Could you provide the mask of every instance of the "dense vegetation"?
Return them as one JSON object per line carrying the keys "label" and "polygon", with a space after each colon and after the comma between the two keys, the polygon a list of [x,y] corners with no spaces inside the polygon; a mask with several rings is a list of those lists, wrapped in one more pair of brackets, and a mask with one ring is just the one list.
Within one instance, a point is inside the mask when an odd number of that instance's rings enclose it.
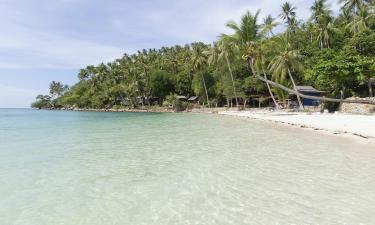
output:
{"label": "dense vegetation", "polygon": [[[327,96],[338,98],[354,96],[366,97],[373,95],[372,84],[375,80],[375,0],[341,0],[343,6],[338,16],[334,17],[326,0],[316,0],[311,7],[311,15],[308,21],[300,21],[293,5],[287,2],[283,4],[277,18],[270,15],[260,22],[259,11],[254,14],[247,12],[238,23],[231,21],[226,25],[233,30],[233,34],[222,34],[214,44],[206,44],[198,42],[183,46],[163,47],[159,49],[142,50],[130,55],[126,54],[113,62],[84,68],[78,73],[79,82],[69,88],[58,82],[51,82],[50,95],[39,95],[32,106],[36,108],[101,108],[138,107],[151,104],[172,104],[177,95],[189,96],[199,96],[200,104],[210,106],[237,105],[252,102],[262,103],[262,99],[275,98],[282,100],[288,98],[288,93],[270,86],[250,75],[257,73],[267,78],[292,89],[297,85],[311,85],[326,92]],[[279,25],[285,25],[284,32],[275,34],[272,30]]]}

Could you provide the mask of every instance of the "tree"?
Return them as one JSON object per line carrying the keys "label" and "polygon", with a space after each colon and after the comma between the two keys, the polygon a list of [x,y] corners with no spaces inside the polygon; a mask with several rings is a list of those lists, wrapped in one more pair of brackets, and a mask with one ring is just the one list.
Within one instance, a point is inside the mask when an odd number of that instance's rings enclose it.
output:
{"label": "tree", "polygon": [[233,76],[233,72],[231,66],[230,59],[234,59],[232,58],[236,56],[235,55],[236,47],[233,42],[226,40],[228,39],[225,38],[229,36],[222,36],[222,38],[219,43],[219,45],[218,47],[220,52],[218,56],[218,61],[223,61],[226,63],[231,79],[231,80],[233,87],[233,91],[236,102],[236,106],[239,107],[238,95],[237,94],[235,81]]}
{"label": "tree", "polygon": [[368,8],[364,6],[363,6],[358,9],[351,22],[347,24],[346,28],[347,28],[354,34],[362,33],[363,32],[369,30],[369,23],[370,19],[374,18],[375,16],[374,14],[369,12]]}
{"label": "tree", "polygon": [[279,16],[285,23],[291,31],[295,31],[293,29],[296,23],[296,11],[295,13],[296,7],[292,5],[292,4],[287,1],[288,2],[283,3],[283,4],[281,7],[281,12],[279,15]]}
{"label": "tree", "polygon": [[47,95],[39,95],[36,97],[36,101],[32,103],[31,107],[33,108],[42,109],[46,109],[51,108],[52,104],[51,106],[51,96]]}
{"label": "tree", "polygon": [[[268,79],[266,74],[265,69],[266,59],[265,54],[262,43],[261,41],[258,46],[253,45],[254,59],[254,67],[258,72],[260,74],[262,73],[265,79]],[[279,109],[280,107],[276,100],[269,84],[267,83],[266,83],[268,90],[272,99],[274,103],[276,108]],[[250,47],[248,49],[252,47],[250,45]]]}
{"label": "tree", "polygon": [[247,43],[257,40],[261,37],[259,33],[260,26],[258,24],[258,18],[261,10],[259,10],[253,15],[248,11],[242,16],[239,24],[233,21],[227,22],[227,27],[231,28],[234,32],[233,36],[224,34],[221,35],[219,47],[220,51],[219,59],[225,60],[230,74],[233,85],[234,94],[236,99],[236,103],[237,107],[239,106],[238,101],[237,93],[236,91],[234,78],[230,63],[230,59],[234,58],[237,53],[244,49]]}
{"label": "tree", "polygon": [[[203,69],[207,61],[206,56],[204,53],[205,50],[202,44],[201,43],[197,43],[193,45],[191,61],[192,67],[195,71],[199,71]],[[204,76],[203,75],[201,76],[205,92],[208,106],[210,107],[209,99],[208,94],[206,83]]]}
{"label": "tree", "polygon": [[53,80],[50,84],[50,93],[52,97],[53,98],[61,96],[62,94],[68,90],[68,86],[67,85],[63,85],[62,83],[54,81]]}
{"label": "tree", "polygon": [[273,29],[279,25],[279,23],[274,20],[276,19],[271,16],[273,15],[268,15],[268,16],[264,18],[263,23],[261,26],[262,30],[261,29],[262,36],[270,37],[268,36],[273,35]]}
{"label": "tree", "polygon": [[[302,71],[303,66],[301,62],[303,57],[300,55],[298,50],[291,49],[291,46],[289,42],[289,37],[287,32],[285,35],[280,36],[276,39],[275,46],[279,51],[279,55],[274,56],[269,65],[269,69],[273,75],[273,78],[279,83],[285,83],[287,80],[287,73],[289,76],[289,78],[293,85],[293,89],[297,92],[296,85],[295,81],[292,75],[291,71]],[[300,109],[303,109],[302,101],[297,94],[297,98],[299,105]]]}
{"label": "tree", "polygon": [[355,12],[364,6],[366,2],[365,0],[339,0],[339,2],[344,4],[343,7],[344,10],[348,12],[352,12],[353,11]]}

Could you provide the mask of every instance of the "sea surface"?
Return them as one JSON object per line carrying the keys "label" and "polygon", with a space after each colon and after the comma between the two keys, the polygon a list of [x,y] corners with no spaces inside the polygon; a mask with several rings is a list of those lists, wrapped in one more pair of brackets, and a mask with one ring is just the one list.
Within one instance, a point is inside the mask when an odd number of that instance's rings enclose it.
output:
{"label": "sea surface", "polygon": [[152,113],[112,113],[76,112],[0,109],[0,225],[170,225],[222,225],[263,224],[279,225],[286,224],[375,224],[375,150],[365,145],[357,145],[346,140],[326,137],[312,131],[285,128],[279,125],[216,115]]}

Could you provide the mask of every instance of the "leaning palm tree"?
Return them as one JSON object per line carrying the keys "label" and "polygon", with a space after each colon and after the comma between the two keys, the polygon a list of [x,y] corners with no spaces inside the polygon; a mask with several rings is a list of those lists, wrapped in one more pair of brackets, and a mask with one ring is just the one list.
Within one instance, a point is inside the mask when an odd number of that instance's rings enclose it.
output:
{"label": "leaning palm tree", "polygon": [[[303,66],[301,62],[302,57],[297,50],[292,49],[289,40],[289,36],[287,32],[285,35],[280,36],[276,39],[275,46],[278,50],[279,54],[274,57],[271,61],[268,68],[272,74],[275,81],[279,83],[287,83],[288,79],[292,82],[294,91],[298,92],[296,86],[295,81],[292,75],[291,71],[302,71]],[[299,105],[300,109],[303,109],[301,98],[297,94],[297,98]]]}
{"label": "leaning palm tree", "polygon": [[[207,62],[206,56],[204,53],[205,50],[201,44],[197,43],[192,45],[192,52],[191,59],[190,64],[191,62],[192,68],[196,71],[201,70],[203,67]],[[208,106],[210,107],[209,99],[208,94],[207,88],[204,76],[202,73],[202,80],[206,96]]]}
{"label": "leaning palm tree", "polygon": [[[254,60],[253,65],[254,63],[254,68],[259,74],[263,73],[264,79],[268,80],[265,70],[266,59],[263,48],[263,42],[259,42],[256,46],[255,43],[248,43],[248,47],[247,45],[246,49],[251,49],[253,46],[253,50]],[[279,105],[276,100],[269,84],[267,83],[266,83],[268,90],[273,101],[275,105],[276,109],[280,109]]]}

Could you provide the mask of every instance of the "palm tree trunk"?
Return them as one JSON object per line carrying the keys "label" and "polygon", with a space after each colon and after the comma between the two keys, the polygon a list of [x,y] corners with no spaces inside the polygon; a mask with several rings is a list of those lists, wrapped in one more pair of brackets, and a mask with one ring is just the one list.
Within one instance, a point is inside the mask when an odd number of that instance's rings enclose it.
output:
{"label": "palm tree trunk", "polygon": [[210,107],[209,98],[208,99],[208,94],[206,86],[206,82],[205,81],[204,76],[202,73],[202,78],[205,91],[207,100],[208,107]]}
{"label": "palm tree trunk", "polygon": [[252,65],[252,61],[254,60],[250,60],[248,63],[254,76],[258,79],[271,85],[281,89],[289,93],[294,94],[301,97],[314,100],[318,100],[322,101],[342,103],[357,103],[364,104],[375,105],[375,101],[369,100],[360,100],[342,99],[338,99],[323,97],[313,96],[302,94],[297,91],[293,90],[282,85],[264,78],[262,76],[258,75],[253,66]]}
{"label": "palm tree trunk", "polygon": [[[298,92],[296,88],[296,85],[294,80],[292,76],[289,67],[288,70],[289,76],[292,82],[294,90],[297,92]],[[297,95],[297,99],[299,104],[299,108],[303,110],[304,109],[301,99],[299,95]]]}
{"label": "palm tree trunk", "polygon": [[368,81],[369,95],[369,97],[373,97],[372,82],[371,78],[369,78]]}
{"label": "palm tree trunk", "polygon": [[239,107],[238,103],[238,99],[236,91],[235,84],[232,71],[229,61],[228,57],[226,57],[226,60],[227,64],[230,74],[233,86],[234,93],[236,101],[236,106]]}
{"label": "palm tree trunk", "polygon": [[[270,85],[267,83],[266,82],[268,90],[273,101],[277,110],[278,109],[280,108],[277,102],[276,101],[276,100],[272,92]],[[263,68],[262,68],[265,80],[266,79],[267,79],[266,73],[265,73]]]}

